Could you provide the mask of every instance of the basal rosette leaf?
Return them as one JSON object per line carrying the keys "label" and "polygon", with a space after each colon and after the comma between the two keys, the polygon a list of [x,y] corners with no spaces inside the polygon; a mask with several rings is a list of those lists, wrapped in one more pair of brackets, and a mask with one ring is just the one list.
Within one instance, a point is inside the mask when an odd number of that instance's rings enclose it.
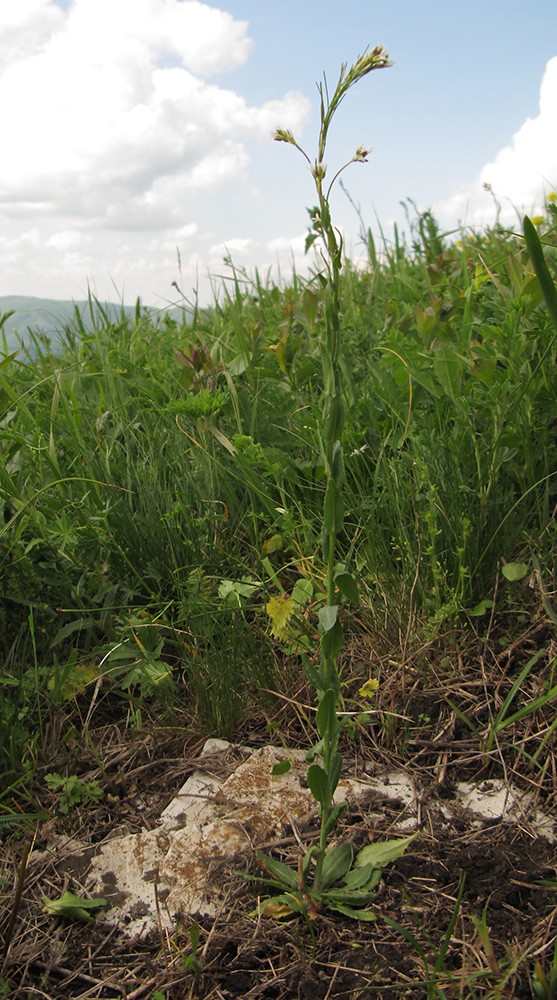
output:
{"label": "basal rosette leaf", "polygon": [[345,876],[351,866],[353,858],[353,849],[351,844],[345,842],[331,848],[326,852],[323,863],[322,872],[322,887],[325,889],[332,884]]}
{"label": "basal rosette leaf", "polygon": [[362,867],[370,863],[376,868],[381,868],[401,856],[409,845],[418,836],[417,832],[407,837],[394,839],[388,841],[369,844],[359,851],[355,859],[355,867]]}

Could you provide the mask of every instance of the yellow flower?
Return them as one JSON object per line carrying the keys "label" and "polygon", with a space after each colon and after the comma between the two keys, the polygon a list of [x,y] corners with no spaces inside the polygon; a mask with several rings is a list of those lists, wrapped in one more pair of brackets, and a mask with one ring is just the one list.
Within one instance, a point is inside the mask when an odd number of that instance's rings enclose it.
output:
{"label": "yellow flower", "polygon": [[553,192],[551,192],[547,197],[547,201],[549,202],[553,202],[557,200],[557,193]]}
{"label": "yellow flower", "polygon": [[292,598],[285,595],[279,595],[270,599],[266,606],[267,612],[272,622],[271,635],[281,640],[287,636],[287,625],[294,611],[294,602]]}
{"label": "yellow flower", "polygon": [[545,221],[546,221],[544,217],[539,215],[537,216],[532,217],[531,222],[532,220],[533,225],[538,226],[542,225]]}
{"label": "yellow flower", "polygon": [[379,686],[379,680],[376,678],[370,678],[360,687],[359,692],[360,696],[367,698],[373,696],[377,690]]}

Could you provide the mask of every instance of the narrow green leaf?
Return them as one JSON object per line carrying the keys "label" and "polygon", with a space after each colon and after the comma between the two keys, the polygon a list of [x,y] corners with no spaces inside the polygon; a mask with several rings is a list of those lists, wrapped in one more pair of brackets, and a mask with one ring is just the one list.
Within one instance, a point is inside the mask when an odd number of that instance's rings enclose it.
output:
{"label": "narrow green leaf", "polygon": [[321,737],[332,736],[336,731],[339,725],[336,710],[337,697],[333,688],[326,691],[321,700],[316,715],[316,724],[318,732]]}
{"label": "narrow green leaf", "polygon": [[108,906],[108,902],[105,898],[85,899],[76,896],[70,892],[65,892],[59,899],[51,900],[47,897],[43,895],[43,908],[48,915],[54,917],[66,917],[88,923],[94,923],[94,917],[91,912],[104,907]]}
{"label": "narrow green leaf", "polygon": [[304,880],[307,880],[310,871],[311,865],[311,861],[315,854],[317,853],[318,849],[316,845],[314,845],[305,853],[302,864],[302,869]]}
{"label": "narrow green leaf", "polygon": [[352,919],[360,921],[372,922],[376,920],[376,916],[372,911],[364,909],[360,910],[351,908],[351,907],[341,904],[334,904],[330,903],[330,908]]}
{"label": "narrow green leaf", "polygon": [[327,486],[324,503],[323,514],[324,531],[329,534],[333,534],[336,530],[336,506],[339,493],[338,489],[333,479],[329,479]]}
{"label": "narrow green leaf", "polygon": [[331,473],[334,481],[338,489],[341,489],[345,479],[345,470],[341,442],[337,441],[334,447],[333,451],[331,467]]}
{"label": "narrow green leaf", "polygon": [[[333,795],[338,785],[340,779],[342,768],[342,756],[340,753],[336,752],[332,758],[330,764],[329,773],[329,777],[331,788]],[[337,717],[335,715],[336,721],[336,729],[341,728]]]}
{"label": "narrow green leaf", "polygon": [[190,940],[191,947],[193,952],[197,952],[199,946],[200,938],[200,929],[199,924],[196,920],[191,926],[189,930]]}
{"label": "narrow green leaf", "polygon": [[316,756],[323,754],[323,740],[320,740],[319,742],[309,749],[306,753],[305,758],[306,762],[311,763],[315,760]]}
{"label": "narrow green leaf", "polygon": [[306,654],[302,653],[302,660],[307,678],[314,688],[318,690],[322,690],[322,685],[320,676],[316,669],[314,668]]}
{"label": "narrow green leaf", "polygon": [[340,818],[347,806],[347,802],[341,802],[332,811],[325,826],[325,836],[328,837],[337,824]]}
{"label": "narrow green leaf", "polygon": [[347,890],[351,891],[362,890],[364,889],[368,891],[372,889],[377,885],[381,878],[381,870],[375,868],[371,862],[369,862],[362,867],[354,868],[348,871],[344,879]]}
{"label": "narrow green leaf", "polygon": [[324,895],[328,903],[343,904],[351,906],[364,906],[369,902],[373,895],[371,892],[363,891],[351,891],[343,889],[329,889]]}
{"label": "narrow green leaf", "polygon": [[321,638],[321,650],[323,658],[327,660],[335,660],[342,648],[343,642],[343,630],[340,621],[336,620],[332,628],[324,633]]}
{"label": "narrow green leaf", "polygon": [[298,885],[298,873],[286,865],[256,850],[255,857],[263,866],[277,881],[291,889],[297,889]]}
{"label": "narrow green leaf", "polygon": [[547,693],[538,697],[508,717],[496,723],[496,731],[498,732],[503,729],[525,717],[532,715],[540,708],[553,701],[557,698],[557,685],[550,689]]}
{"label": "narrow green leaf", "polygon": [[81,630],[86,626],[91,624],[92,619],[80,618],[68,623],[59,630],[52,641],[53,646],[57,644],[69,635],[77,631]]}
{"label": "narrow green leaf", "polygon": [[542,291],[553,326],[557,331],[557,290],[546,264],[542,245],[537,232],[529,217],[525,215],[523,223],[525,242],[540,286]]}
{"label": "narrow green leaf", "polygon": [[374,843],[366,846],[357,855],[354,863],[357,868],[371,863],[376,868],[380,868],[401,856],[409,845],[416,838],[417,832],[407,837],[395,839],[383,842]]}

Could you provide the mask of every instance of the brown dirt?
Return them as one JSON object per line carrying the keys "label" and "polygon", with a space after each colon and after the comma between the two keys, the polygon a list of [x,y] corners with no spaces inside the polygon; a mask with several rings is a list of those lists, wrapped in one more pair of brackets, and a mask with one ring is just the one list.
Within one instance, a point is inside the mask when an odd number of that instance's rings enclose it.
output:
{"label": "brown dirt", "polygon": [[[24,842],[12,833],[5,837],[2,873],[8,884],[0,893],[0,935],[11,936],[10,950],[0,980],[0,992],[14,998],[164,1000],[198,997],[207,1000],[326,1000],[355,998],[532,998],[532,974],[537,960],[548,972],[557,928],[557,850],[529,826],[484,822],[478,828],[464,812],[449,830],[432,806],[436,798],[451,797],[457,780],[500,777],[534,793],[543,811],[556,816],[557,784],[553,737],[554,704],[525,716],[488,743],[489,725],[525,662],[543,644],[549,652],[512,705],[515,710],[539,696],[551,675],[554,653],[551,638],[541,627],[512,648],[488,657],[484,645],[441,653],[431,645],[418,649],[402,668],[389,668],[387,659],[359,647],[351,659],[360,666],[356,687],[373,670],[382,680],[372,724],[343,746],[346,772],[360,773],[365,763],[379,773],[404,767],[425,791],[421,797],[420,833],[407,852],[386,870],[374,901],[375,923],[355,922],[324,911],[309,926],[302,920],[277,922],[259,917],[256,898],[267,890],[243,879],[238,870],[255,873],[252,856],[244,855],[214,868],[213,875],[226,904],[216,920],[200,919],[200,976],[196,979],[188,965],[191,918],[180,920],[172,938],[156,935],[145,941],[126,941],[100,917],[94,926],[52,920],[41,909],[41,895],[55,896],[68,889],[80,895],[81,887],[66,876],[55,858],[28,872],[15,914],[13,890]],[[102,804],[77,808],[69,818],[59,817],[54,796],[37,780],[34,806],[52,817],[36,831],[34,847],[44,846],[56,831],[96,843],[124,825],[129,832],[154,827],[158,816],[195,766],[203,740],[178,727],[162,728],[155,715],[142,733],[132,730],[107,707],[111,719],[100,719],[91,734],[98,759],[93,758],[88,740],[75,738],[42,773],[55,770],[100,780],[105,793]],[[339,835],[359,845],[392,836],[403,805],[376,798],[346,812]],[[310,692],[301,687],[276,704],[275,717],[291,745],[310,745],[313,736],[306,720]],[[234,739],[255,746],[270,741],[262,720],[252,712]],[[274,848],[274,857],[295,863],[299,849],[294,835]],[[490,940],[482,940],[472,918],[481,918],[485,907]],[[437,970],[434,966],[444,945],[447,951]],[[310,844],[311,829],[302,836]]]}

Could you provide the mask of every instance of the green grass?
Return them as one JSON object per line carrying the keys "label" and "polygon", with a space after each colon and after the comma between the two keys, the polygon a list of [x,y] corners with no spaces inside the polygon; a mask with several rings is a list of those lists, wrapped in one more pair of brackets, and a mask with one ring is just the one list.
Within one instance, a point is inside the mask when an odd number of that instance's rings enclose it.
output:
{"label": "green grass", "polygon": [[[210,310],[197,309],[189,326],[168,316],[156,319],[138,302],[134,313],[113,320],[91,301],[92,330],[79,314],[58,333],[61,347],[55,355],[41,337],[0,367],[0,710],[0,782],[6,804],[47,751],[49,724],[64,705],[91,693],[101,674],[104,688],[135,707],[155,699],[171,717],[177,694],[207,733],[230,734],[255,690],[277,684],[277,661],[264,608],[270,596],[292,590],[299,578],[310,580],[315,595],[325,594],[320,538],[325,476],[316,435],[324,388],[319,340],[325,325],[322,287],[315,277],[280,287],[238,271]],[[345,267],[339,284],[346,402],[346,514],[338,542],[340,558],[359,579],[365,628],[414,638],[466,626],[471,612],[492,595],[503,561],[538,559],[549,592],[555,579],[555,509],[557,502],[557,378],[555,334],[521,235],[498,229],[443,236],[428,213],[415,218],[410,244],[377,251],[370,236],[368,268]],[[548,201],[547,217],[538,227],[553,277],[557,271],[556,202]],[[300,642],[316,643],[311,606],[300,626]],[[512,612],[513,583],[499,584],[499,606]]]}

